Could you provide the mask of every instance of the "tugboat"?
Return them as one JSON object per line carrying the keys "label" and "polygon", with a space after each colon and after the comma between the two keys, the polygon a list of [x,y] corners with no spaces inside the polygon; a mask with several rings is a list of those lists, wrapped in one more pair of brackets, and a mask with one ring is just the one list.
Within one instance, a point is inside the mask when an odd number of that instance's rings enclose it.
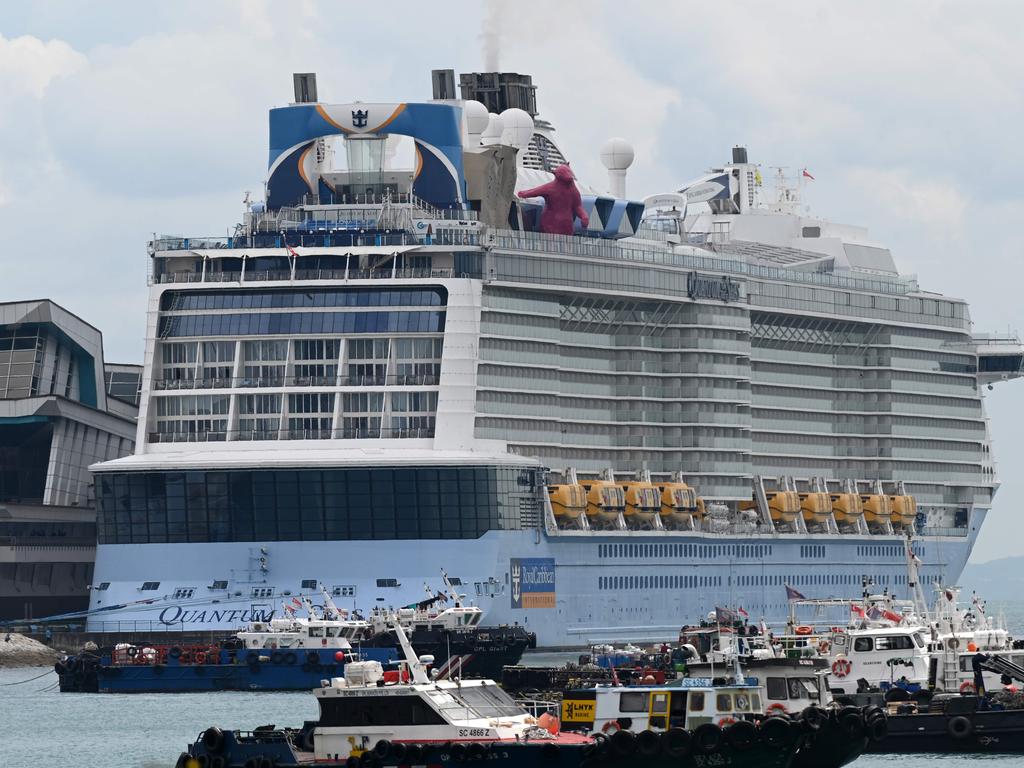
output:
{"label": "tugboat", "polygon": [[710,765],[728,765],[738,768],[786,768],[792,762],[801,739],[777,741],[764,737],[752,723],[743,743],[711,738],[680,726],[644,730],[634,738],[627,730],[613,737],[562,730],[559,719],[549,711],[534,716],[490,680],[432,680],[427,670],[433,660],[426,655],[417,658],[401,624],[391,626],[405,655],[395,679],[387,679],[379,662],[350,662],[345,677],[325,680],[314,691],[320,706],[320,718],[295,729],[267,726],[251,732],[225,731],[211,726],[178,759],[176,768],[244,766],[258,768],[306,765],[376,768],[405,765],[459,766],[463,768],[522,768],[543,765],[553,768],[579,768],[607,763],[624,768],[697,768]]}
{"label": "tugboat", "polygon": [[[1024,698],[1010,682],[1011,678],[1024,683],[1024,668],[1000,656],[978,653],[972,659],[974,682],[972,689],[966,689],[964,694],[942,693],[912,701],[892,702],[888,705],[893,711],[889,716],[889,736],[870,746],[869,751],[880,753],[1024,753]],[[992,694],[985,693],[983,672],[999,674],[1005,682],[1005,688]]]}

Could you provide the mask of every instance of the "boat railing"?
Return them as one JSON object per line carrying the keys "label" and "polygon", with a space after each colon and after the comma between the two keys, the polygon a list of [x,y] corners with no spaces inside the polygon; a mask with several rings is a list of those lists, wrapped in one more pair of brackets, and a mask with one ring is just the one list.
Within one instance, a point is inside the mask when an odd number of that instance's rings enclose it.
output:
{"label": "boat railing", "polygon": [[552,714],[557,716],[560,712],[560,705],[557,701],[534,699],[530,699],[516,698],[516,703],[529,713],[532,717],[538,717],[543,714],[547,713]]}
{"label": "boat railing", "polygon": [[301,387],[344,387],[349,386],[362,387],[385,386],[438,386],[440,382],[439,374],[417,374],[369,375],[321,375],[282,377],[233,377],[219,378],[155,380],[154,389],[158,391],[168,391],[212,389]]}

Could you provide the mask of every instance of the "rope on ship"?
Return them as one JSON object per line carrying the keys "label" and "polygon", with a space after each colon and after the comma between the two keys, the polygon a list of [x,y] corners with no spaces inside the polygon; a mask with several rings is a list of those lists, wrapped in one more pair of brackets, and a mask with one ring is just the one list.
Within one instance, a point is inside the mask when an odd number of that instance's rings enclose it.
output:
{"label": "rope on ship", "polygon": [[54,673],[54,670],[50,669],[45,672],[41,674],[31,678],[24,680],[8,683],[4,683],[0,684],[0,686],[10,686],[17,685],[29,682],[40,679],[45,676]]}

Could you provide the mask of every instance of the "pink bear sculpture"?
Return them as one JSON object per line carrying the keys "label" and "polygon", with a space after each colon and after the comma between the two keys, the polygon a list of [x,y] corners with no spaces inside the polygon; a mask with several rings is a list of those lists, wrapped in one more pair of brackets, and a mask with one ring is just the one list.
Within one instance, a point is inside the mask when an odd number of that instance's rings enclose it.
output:
{"label": "pink bear sculpture", "polygon": [[563,164],[554,170],[554,180],[532,189],[519,191],[518,196],[522,198],[541,197],[546,201],[540,222],[540,231],[545,233],[569,235],[574,234],[574,218],[578,216],[584,229],[589,225],[588,217],[582,206],[580,194],[574,182],[574,174],[568,165]]}

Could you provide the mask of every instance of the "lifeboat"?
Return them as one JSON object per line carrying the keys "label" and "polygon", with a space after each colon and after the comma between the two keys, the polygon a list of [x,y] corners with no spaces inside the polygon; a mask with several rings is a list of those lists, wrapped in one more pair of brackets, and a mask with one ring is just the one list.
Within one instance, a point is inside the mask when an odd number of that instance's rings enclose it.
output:
{"label": "lifeboat", "polygon": [[902,494],[889,497],[891,513],[891,521],[894,526],[907,527],[913,525],[917,512],[916,500],[914,496]]}
{"label": "lifeboat", "polygon": [[889,496],[882,494],[861,495],[861,500],[865,518],[868,523],[879,525],[890,521],[892,508]]}
{"label": "lifeboat", "polygon": [[603,479],[585,480],[581,481],[582,486],[586,489],[587,497],[587,517],[592,521],[600,521],[607,524],[616,521],[625,511],[625,494],[622,487],[613,480]]}
{"label": "lifeboat", "polygon": [[623,514],[628,526],[633,527],[644,524],[649,524],[661,513],[661,496],[658,486],[648,481],[630,481],[623,483],[622,488],[624,494],[625,508]]}
{"label": "lifeboat", "polygon": [[817,491],[799,494],[800,510],[806,524],[825,524],[832,511],[832,503],[829,493]]}
{"label": "lifeboat", "polygon": [[587,491],[583,486],[577,483],[549,485],[547,488],[552,508],[557,523],[561,528],[570,523],[578,523],[588,512]]}
{"label": "lifeboat", "polygon": [[801,503],[798,492],[790,491],[777,491],[766,493],[769,510],[773,523],[793,523],[801,510]]}
{"label": "lifeboat", "polygon": [[661,516],[663,524],[667,527],[677,527],[692,528],[694,522],[698,521],[703,517],[704,509],[703,500],[698,498],[695,490],[680,480],[673,480],[672,482],[664,483],[659,486],[661,502]]}
{"label": "lifeboat", "polygon": [[864,513],[860,495],[856,493],[848,492],[844,493],[831,494],[830,498],[831,502],[832,512],[837,522],[842,525],[856,525],[863,516]]}

